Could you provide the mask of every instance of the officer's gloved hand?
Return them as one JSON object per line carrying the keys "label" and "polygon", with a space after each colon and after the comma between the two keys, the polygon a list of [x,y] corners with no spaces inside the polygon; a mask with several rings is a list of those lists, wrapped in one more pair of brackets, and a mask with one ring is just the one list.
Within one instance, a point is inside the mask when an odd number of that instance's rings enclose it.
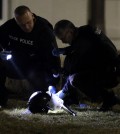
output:
{"label": "officer's gloved hand", "polygon": [[61,90],[57,92],[56,95],[57,96],[62,99],[64,99],[66,95],[63,91],[64,90]]}
{"label": "officer's gloved hand", "polygon": [[60,54],[64,54],[65,53],[65,49],[63,48],[54,48],[52,52],[53,55],[58,57]]}
{"label": "officer's gloved hand", "polygon": [[54,94],[58,91],[57,90],[55,86],[51,86],[51,84],[48,88],[48,93],[51,94],[51,93]]}

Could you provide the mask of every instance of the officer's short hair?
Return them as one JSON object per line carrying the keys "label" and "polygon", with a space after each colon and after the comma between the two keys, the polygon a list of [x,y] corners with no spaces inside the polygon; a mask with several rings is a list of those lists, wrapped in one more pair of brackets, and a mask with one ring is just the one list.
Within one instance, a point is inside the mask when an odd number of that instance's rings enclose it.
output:
{"label": "officer's short hair", "polygon": [[28,11],[30,11],[31,12],[29,8],[27,6],[21,5],[22,6],[18,6],[14,11],[14,15],[15,14],[19,16],[23,15]]}
{"label": "officer's short hair", "polygon": [[72,28],[73,30],[75,27],[75,26],[71,21],[67,20],[61,20],[57,22],[54,27],[54,31],[55,35],[59,35],[60,29]]}

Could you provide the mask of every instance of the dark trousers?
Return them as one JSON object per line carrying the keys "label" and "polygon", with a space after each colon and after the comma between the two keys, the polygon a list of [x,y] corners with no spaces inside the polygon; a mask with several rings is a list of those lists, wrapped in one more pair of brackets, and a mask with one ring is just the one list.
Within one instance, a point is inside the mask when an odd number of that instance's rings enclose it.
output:
{"label": "dark trousers", "polygon": [[5,88],[6,77],[9,77],[10,78],[22,80],[23,79],[27,79],[29,83],[32,88],[32,92],[30,89],[30,95],[34,92],[39,90],[45,92],[48,90],[48,86],[50,85],[54,85],[55,83],[53,81],[54,77],[53,79],[52,73],[40,64],[38,63],[25,66],[24,62],[23,64],[23,68],[19,68],[17,65],[13,64],[7,64],[7,65],[3,63],[1,63],[0,66],[0,105],[5,105],[7,102],[8,97],[8,93],[6,87]]}
{"label": "dark trousers", "polygon": [[[115,96],[113,91],[108,91],[109,88],[113,88],[113,87],[117,86],[118,83],[116,78],[113,74],[108,76],[104,74],[105,75],[103,75],[99,73],[88,72],[86,73],[79,73],[68,76],[68,77],[65,84],[64,84],[63,88],[63,92],[65,93],[69,93],[70,87],[72,87],[72,90],[79,90],[83,93],[88,97],[91,98],[92,101],[97,101],[98,99],[102,99],[103,101],[104,102],[108,104],[109,103],[113,103],[110,101],[113,101],[114,97]],[[76,97],[75,95],[74,98]]]}

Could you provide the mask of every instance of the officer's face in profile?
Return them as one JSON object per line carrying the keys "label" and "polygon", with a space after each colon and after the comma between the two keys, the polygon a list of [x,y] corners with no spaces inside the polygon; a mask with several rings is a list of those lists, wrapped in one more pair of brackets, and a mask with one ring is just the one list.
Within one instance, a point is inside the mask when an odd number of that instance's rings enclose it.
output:
{"label": "officer's face in profile", "polygon": [[29,11],[26,11],[26,13],[20,16],[16,15],[15,14],[15,19],[17,23],[24,32],[29,33],[33,30],[35,21],[34,15]]}
{"label": "officer's face in profile", "polygon": [[63,43],[67,43],[71,44],[71,43],[73,39],[73,30],[69,28],[64,28],[66,29],[59,29],[59,34],[57,36]]}

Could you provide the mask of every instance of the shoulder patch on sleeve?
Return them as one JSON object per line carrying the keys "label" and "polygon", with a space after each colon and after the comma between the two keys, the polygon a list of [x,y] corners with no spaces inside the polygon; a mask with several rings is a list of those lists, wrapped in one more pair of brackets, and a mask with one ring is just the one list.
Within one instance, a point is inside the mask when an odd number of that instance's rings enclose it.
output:
{"label": "shoulder patch on sleeve", "polygon": [[100,35],[101,33],[101,29],[97,27],[96,26],[95,33],[95,34]]}

